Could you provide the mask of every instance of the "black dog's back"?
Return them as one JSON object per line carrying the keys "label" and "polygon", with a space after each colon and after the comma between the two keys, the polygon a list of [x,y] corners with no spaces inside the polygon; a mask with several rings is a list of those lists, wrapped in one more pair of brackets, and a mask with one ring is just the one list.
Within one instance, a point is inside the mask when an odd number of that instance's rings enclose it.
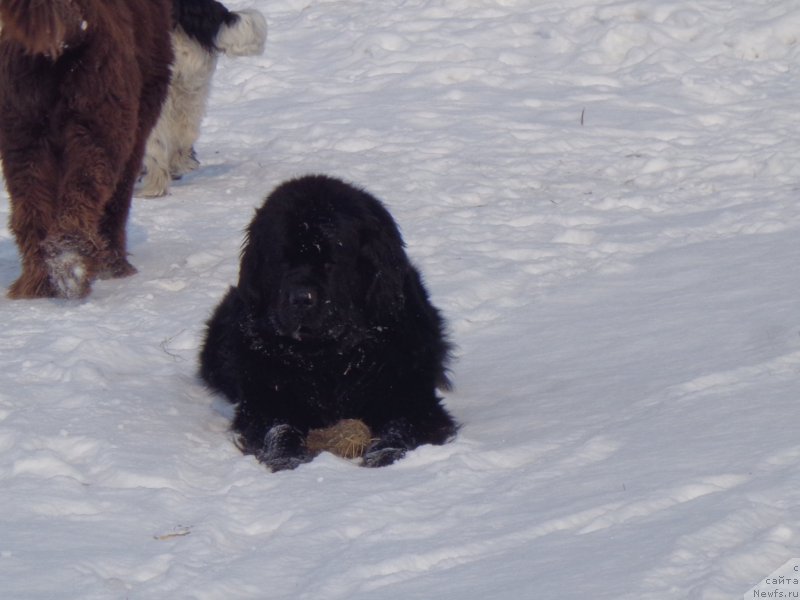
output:
{"label": "black dog's back", "polygon": [[254,454],[274,470],[291,468],[309,459],[304,440],[310,428],[329,426],[344,418],[360,419],[369,426],[375,437],[363,460],[368,467],[389,464],[419,444],[443,444],[455,434],[457,426],[442,405],[435,389],[449,386],[446,371],[450,347],[445,335],[443,319],[430,301],[419,274],[405,254],[403,241],[395,222],[383,205],[367,192],[326,176],[309,176],[283,183],[267,199],[251,221],[243,250],[238,285],[230,289],[209,322],[200,358],[200,373],[207,385],[238,406],[233,425],[243,451]]}

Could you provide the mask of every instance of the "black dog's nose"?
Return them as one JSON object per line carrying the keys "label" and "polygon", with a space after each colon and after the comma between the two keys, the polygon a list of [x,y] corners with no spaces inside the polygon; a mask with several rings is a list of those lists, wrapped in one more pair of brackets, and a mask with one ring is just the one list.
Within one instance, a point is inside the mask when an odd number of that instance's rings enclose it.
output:
{"label": "black dog's nose", "polygon": [[289,304],[295,309],[306,310],[310,309],[316,306],[318,299],[318,294],[314,288],[306,286],[300,286],[290,290],[288,297]]}

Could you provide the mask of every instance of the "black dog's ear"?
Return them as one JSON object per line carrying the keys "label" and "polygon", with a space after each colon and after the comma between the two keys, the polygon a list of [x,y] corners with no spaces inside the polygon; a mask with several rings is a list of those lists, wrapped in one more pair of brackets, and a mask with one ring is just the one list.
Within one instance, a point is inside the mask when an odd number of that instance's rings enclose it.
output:
{"label": "black dog's ear", "polygon": [[265,293],[273,286],[269,280],[271,270],[268,265],[275,260],[273,256],[276,240],[270,240],[270,234],[272,229],[269,225],[263,207],[256,211],[257,212],[246,230],[241,252],[239,277],[237,286],[242,297],[246,304],[252,306],[266,300]]}
{"label": "black dog's ear", "polygon": [[403,309],[405,303],[404,290],[405,280],[411,267],[405,254],[403,241],[393,221],[389,227],[385,222],[381,227],[370,227],[362,232],[358,266],[360,278],[366,285],[366,307],[371,319],[378,322],[395,320]]}

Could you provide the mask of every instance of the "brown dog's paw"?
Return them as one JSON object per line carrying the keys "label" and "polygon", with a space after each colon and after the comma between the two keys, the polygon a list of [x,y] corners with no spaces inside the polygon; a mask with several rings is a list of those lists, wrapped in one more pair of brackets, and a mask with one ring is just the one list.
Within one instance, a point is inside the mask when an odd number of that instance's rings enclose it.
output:
{"label": "brown dog's paw", "polygon": [[131,276],[137,273],[137,269],[132,265],[128,261],[124,256],[109,253],[101,258],[96,275],[98,279],[105,279],[122,278]]}
{"label": "brown dog's paw", "polygon": [[37,268],[24,269],[22,275],[8,288],[7,297],[13,300],[18,299],[52,298],[58,296],[50,281],[49,277],[44,267],[35,267]]}
{"label": "brown dog's paw", "polygon": [[93,257],[96,247],[87,239],[77,235],[60,235],[48,237],[42,244],[42,248],[49,280],[55,296],[67,299],[77,299],[86,297],[91,290],[91,283],[94,278]]}

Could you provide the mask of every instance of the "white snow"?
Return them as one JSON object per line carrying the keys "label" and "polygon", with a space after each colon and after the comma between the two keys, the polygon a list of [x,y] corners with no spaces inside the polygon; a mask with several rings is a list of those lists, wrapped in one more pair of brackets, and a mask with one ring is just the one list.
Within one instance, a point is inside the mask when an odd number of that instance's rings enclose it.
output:
{"label": "white snow", "polygon": [[[271,27],[266,53],[260,58],[221,59],[197,151],[202,165],[159,200],[136,199],[128,229],[135,277],[100,282],[85,301],[0,301],[0,596],[10,599],[396,600],[575,599],[738,599],[800,551],[800,208],[800,4],[791,0],[649,0],[423,0],[229,0],[229,7],[262,9]],[[243,229],[264,196],[285,177],[321,171],[364,185],[391,208],[459,347],[447,407],[465,425],[453,444],[421,448],[391,467],[369,471],[326,454],[292,472],[271,473],[236,449],[227,430],[231,411],[198,383],[196,359],[204,321],[236,276]],[[7,287],[20,271],[12,235],[0,229],[0,286]],[[7,222],[10,204],[2,191],[0,211]]]}

